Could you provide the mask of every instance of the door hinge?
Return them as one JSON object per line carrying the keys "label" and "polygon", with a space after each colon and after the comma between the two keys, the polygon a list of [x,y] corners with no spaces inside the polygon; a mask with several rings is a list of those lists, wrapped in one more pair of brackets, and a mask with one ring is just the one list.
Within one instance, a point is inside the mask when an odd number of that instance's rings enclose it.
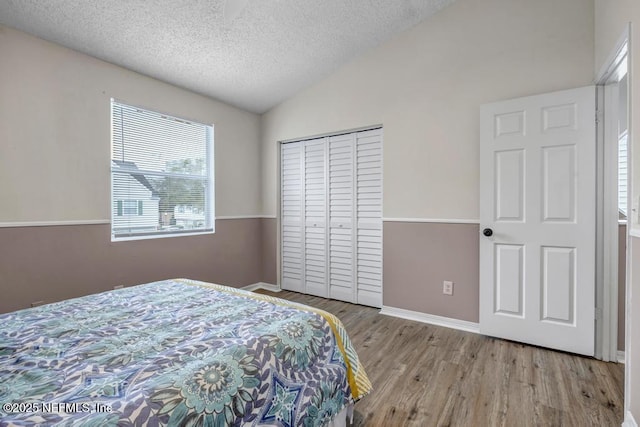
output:
{"label": "door hinge", "polygon": [[601,123],[603,118],[603,114],[601,110],[596,110],[595,113],[595,122],[596,124],[600,124]]}
{"label": "door hinge", "polygon": [[603,317],[603,313],[602,308],[596,308],[595,311],[595,320],[600,321],[601,321]]}

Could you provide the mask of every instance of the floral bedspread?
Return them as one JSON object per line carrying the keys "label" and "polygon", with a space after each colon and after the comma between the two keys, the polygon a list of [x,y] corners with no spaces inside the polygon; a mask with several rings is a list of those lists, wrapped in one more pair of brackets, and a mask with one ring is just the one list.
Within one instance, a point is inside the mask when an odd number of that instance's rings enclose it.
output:
{"label": "floral bedspread", "polygon": [[176,279],[146,284],[0,315],[0,426],[57,424],[79,426],[176,425],[213,426],[246,425],[319,426],[326,423],[348,404],[368,393],[371,386],[340,321],[332,315],[313,308],[241,290],[184,279]]}

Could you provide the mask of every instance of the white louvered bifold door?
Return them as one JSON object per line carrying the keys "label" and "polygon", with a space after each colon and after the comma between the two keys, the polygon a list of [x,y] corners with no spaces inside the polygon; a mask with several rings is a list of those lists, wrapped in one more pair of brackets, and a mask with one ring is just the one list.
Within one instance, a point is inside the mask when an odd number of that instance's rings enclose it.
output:
{"label": "white louvered bifold door", "polygon": [[281,281],[283,289],[300,292],[304,292],[303,283],[303,219],[303,196],[304,192],[303,171],[303,164],[304,144],[300,142],[281,145],[281,219],[281,254],[282,272]]}
{"label": "white louvered bifold door", "polygon": [[357,133],[356,149],[357,157],[356,161],[357,169],[356,177],[357,183],[356,191],[357,195],[357,262],[356,283],[357,303],[378,307],[382,307],[382,129],[376,129]]}
{"label": "white louvered bifold door", "polygon": [[382,129],[371,130],[283,144],[281,152],[282,192],[282,225],[281,230],[282,288],[360,304],[382,307]]}
{"label": "white louvered bifold door", "polygon": [[354,233],[355,213],[355,182],[354,177],[355,151],[355,133],[329,137],[329,213],[330,217],[329,228],[329,294],[330,298],[351,302],[356,302],[355,269],[355,237]]}
{"label": "white louvered bifold door", "polygon": [[327,256],[326,235],[327,231],[326,226],[327,219],[326,170],[327,157],[326,152],[326,138],[304,141],[304,184],[305,188],[304,195],[304,216],[305,222],[304,239],[304,288],[306,293],[318,296],[327,297]]}

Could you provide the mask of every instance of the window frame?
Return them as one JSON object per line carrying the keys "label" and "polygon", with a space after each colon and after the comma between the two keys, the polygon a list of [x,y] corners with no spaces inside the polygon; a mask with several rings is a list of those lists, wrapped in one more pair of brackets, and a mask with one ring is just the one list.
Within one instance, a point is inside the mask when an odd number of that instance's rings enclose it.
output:
{"label": "window frame", "polygon": [[[214,153],[215,143],[215,127],[213,123],[206,124],[196,120],[192,120],[123,101],[116,98],[111,98],[109,103],[110,133],[109,173],[110,179],[110,226],[111,242],[190,236],[215,234],[215,159]],[[190,179],[188,174],[178,173],[149,171],[142,169],[129,169],[125,167],[114,167],[113,155],[114,149],[114,103],[141,110],[181,122],[203,126],[206,130],[206,154],[205,163],[207,167],[207,174],[204,180],[205,185],[204,202],[205,228],[180,230],[176,229],[145,232],[133,232],[117,234],[113,230],[114,219],[118,217],[115,204],[119,199],[114,198],[114,174],[130,171],[134,171],[145,176],[149,175],[156,176],[169,176],[184,179]],[[157,222],[160,223],[160,216]]]}

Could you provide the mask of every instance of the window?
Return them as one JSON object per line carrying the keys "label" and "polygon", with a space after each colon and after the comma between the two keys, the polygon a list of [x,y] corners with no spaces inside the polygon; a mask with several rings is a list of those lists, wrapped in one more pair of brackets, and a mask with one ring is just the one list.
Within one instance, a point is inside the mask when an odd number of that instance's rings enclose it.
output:
{"label": "window", "polygon": [[128,105],[112,100],[111,104],[112,124],[111,181],[112,216],[112,240],[214,232],[213,127]]}

